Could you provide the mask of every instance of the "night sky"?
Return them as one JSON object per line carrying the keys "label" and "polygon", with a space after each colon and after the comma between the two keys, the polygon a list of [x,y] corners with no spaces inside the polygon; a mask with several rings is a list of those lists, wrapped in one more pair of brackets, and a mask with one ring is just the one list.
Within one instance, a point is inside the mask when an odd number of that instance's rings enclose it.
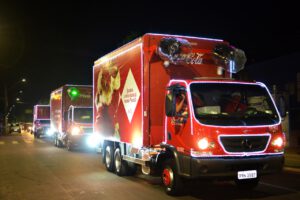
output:
{"label": "night sky", "polygon": [[215,1],[182,1],[181,3],[157,1],[140,1],[134,4],[128,1],[105,3],[101,1],[35,1],[0,1],[0,78],[6,77],[10,83],[25,75],[29,82],[24,90],[23,101],[28,104],[32,105],[43,99],[49,98],[50,92],[64,84],[92,84],[92,67],[95,60],[125,43],[148,32],[185,35],[223,39],[228,41],[233,45],[244,50],[248,59],[246,66],[274,59],[283,56],[294,54],[300,51],[300,21],[298,6],[287,1],[276,2],[268,1],[223,1],[219,3]]}

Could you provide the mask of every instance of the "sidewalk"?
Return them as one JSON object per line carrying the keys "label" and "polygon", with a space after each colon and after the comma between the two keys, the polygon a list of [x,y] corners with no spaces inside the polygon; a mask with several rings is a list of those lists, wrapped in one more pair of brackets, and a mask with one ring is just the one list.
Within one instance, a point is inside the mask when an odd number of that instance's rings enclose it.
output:
{"label": "sidewalk", "polygon": [[300,171],[300,148],[287,148],[285,151],[285,168],[294,168],[299,169],[299,173]]}

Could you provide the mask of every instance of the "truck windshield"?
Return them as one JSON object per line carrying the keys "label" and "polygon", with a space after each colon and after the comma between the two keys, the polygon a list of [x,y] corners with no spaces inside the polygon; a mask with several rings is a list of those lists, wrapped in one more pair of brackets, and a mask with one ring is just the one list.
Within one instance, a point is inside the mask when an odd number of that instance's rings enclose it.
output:
{"label": "truck windshield", "polygon": [[262,85],[248,84],[220,83],[191,83],[190,88],[195,117],[203,124],[225,126],[244,126],[267,125],[275,124],[279,122],[279,117],[272,100],[266,89]]}
{"label": "truck windshield", "polygon": [[92,123],[93,121],[93,109],[91,108],[74,108],[74,121],[78,123]]}

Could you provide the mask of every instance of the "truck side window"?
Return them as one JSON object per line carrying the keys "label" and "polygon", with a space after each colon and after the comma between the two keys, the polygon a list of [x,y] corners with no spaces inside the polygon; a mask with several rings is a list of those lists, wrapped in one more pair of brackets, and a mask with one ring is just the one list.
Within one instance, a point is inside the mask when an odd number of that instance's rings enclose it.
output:
{"label": "truck side window", "polygon": [[175,99],[176,97],[176,116],[188,117],[188,108],[186,92],[178,92],[180,93],[176,94]]}
{"label": "truck side window", "polygon": [[203,97],[200,93],[194,92],[192,92],[192,99],[194,107],[194,108],[201,107],[205,106],[205,102]]}

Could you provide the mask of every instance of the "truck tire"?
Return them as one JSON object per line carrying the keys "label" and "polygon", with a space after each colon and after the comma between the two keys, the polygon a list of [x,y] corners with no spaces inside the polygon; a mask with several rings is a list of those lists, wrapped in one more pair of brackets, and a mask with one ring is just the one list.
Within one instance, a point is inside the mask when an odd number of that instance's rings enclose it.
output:
{"label": "truck tire", "polygon": [[127,175],[130,176],[134,176],[136,174],[137,170],[137,165],[135,163],[127,162],[128,167],[127,171]]}
{"label": "truck tire", "polygon": [[54,146],[57,146],[56,140],[56,136],[54,134],[53,138],[53,142]]}
{"label": "truck tire", "polygon": [[67,142],[66,146],[68,151],[73,151],[73,146],[70,140],[68,139],[67,138]]}
{"label": "truck tire", "polygon": [[173,160],[175,159],[169,159],[164,162],[161,174],[161,178],[164,186],[165,188],[165,192],[169,195],[175,196],[178,195],[182,194],[183,186],[181,177],[178,175],[175,161]]}
{"label": "truck tire", "polygon": [[107,171],[113,172],[114,170],[114,162],[113,147],[111,145],[107,145],[105,148],[104,159],[104,161]]}
{"label": "truck tire", "polygon": [[116,148],[114,154],[114,159],[115,173],[119,176],[124,176],[128,174],[129,174],[128,171],[128,163],[122,159],[122,157],[121,153],[120,148]]}
{"label": "truck tire", "polygon": [[235,182],[238,188],[242,190],[247,190],[251,189],[250,190],[255,188],[258,184],[260,180],[260,177],[253,179],[240,180],[236,179],[235,178]]}
{"label": "truck tire", "polygon": [[54,137],[54,145],[59,148],[62,147],[62,143],[61,142],[58,138],[56,134]]}
{"label": "truck tire", "polygon": [[57,147],[57,133],[54,133],[53,138],[53,142],[55,144],[53,145]]}

